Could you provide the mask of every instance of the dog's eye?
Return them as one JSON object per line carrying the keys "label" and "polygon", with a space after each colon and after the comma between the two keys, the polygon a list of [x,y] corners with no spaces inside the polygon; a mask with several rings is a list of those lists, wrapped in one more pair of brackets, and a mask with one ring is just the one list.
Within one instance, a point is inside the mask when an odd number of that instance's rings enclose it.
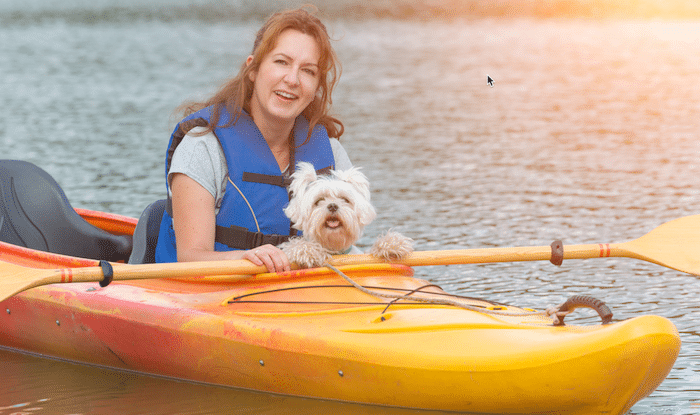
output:
{"label": "dog's eye", "polygon": [[351,204],[350,200],[348,198],[344,197],[342,197],[342,199],[345,203],[350,204]]}
{"label": "dog's eye", "polygon": [[314,206],[318,206],[320,202],[321,203],[324,199],[325,198],[321,198],[317,199],[314,203]]}

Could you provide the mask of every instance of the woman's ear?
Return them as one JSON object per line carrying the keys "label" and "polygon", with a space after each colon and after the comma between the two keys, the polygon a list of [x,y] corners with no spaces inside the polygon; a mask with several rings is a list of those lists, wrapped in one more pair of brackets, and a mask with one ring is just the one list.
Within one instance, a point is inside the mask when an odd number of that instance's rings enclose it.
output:
{"label": "woman's ear", "polygon": [[[248,68],[253,61],[255,56],[251,55],[246,59],[245,64]],[[248,77],[251,82],[253,82],[255,81],[256,73],[255,71],[251,71],[250,73],[249,71]]]}

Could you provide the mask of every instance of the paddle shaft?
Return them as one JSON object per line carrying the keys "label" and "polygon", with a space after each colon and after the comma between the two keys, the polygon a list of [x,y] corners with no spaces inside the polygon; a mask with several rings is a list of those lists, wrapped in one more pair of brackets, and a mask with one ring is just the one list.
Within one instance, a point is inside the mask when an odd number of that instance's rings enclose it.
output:
{"label": "paddle shaft", "polygon": [[[612,257],[629,257],[643,260],[691,274],[700,276],[700,215],[692,215],[665,223],[638,239],[622,243],[610,244],[593,244],[561,246],[555,249],[550,246],[470,249],[414,252],[403,259],[391,262],[412,266],[418,266],[552,260],[553,264],[568,259],[582,259]],[[266,272],[266,267],[257,266],[246,260],[134,265],[113,264],[113,280],[120,280],[218,276],[227,275],[231,281]],[[0,301],[27,289],[45,284],[76,282],[101,282],[105,277],[102,267],[85,267],[57,269],[35,269],[0,261]],[[336,255],[328,262],[334,266],[377,263],[382,261],[370,255]]]}
{"label": "paddle shaft", "polygon": [[[191,277],[195,278],[210,275],[230,275],[229,280],[249,278],[251,274],[265,273],[267,269],[263,266],[257,266],[246,260],[235,260],[233,261],[180,263],[133,265],[120,264],[116,263],[112,264],[112,280],[128,280]],[[10,263],[0,260],[0,302],[18,293],[28,289],[44,285],[62,283],[93,282],[101,282],[105,280],[105,270],[101,267],[84,267],[53,269],[31,268]]]}
{"label": "paddle shaft", "polygon": [[[257,266],[246,260],[229,260],[225,261],[170,263],[134,265],[113,264],[113,280],[129,280],[148,279],[169,278],[200,277],[210,275],[229,275],[237,277],[231,279],[241,279],[253,274],[267,273],[267,268],[263,266]],[[87,267],[83,268],[67,268],[53,270],[52,283],[71,282],[90,282],[101,281],[104,277],[103,269],[98,267]]]}
{"label": "paddle shaft", "polygon": [[[426,251],[414,252],[405,258],[390,262],[410,266],[448,265],[529,261],[552,260],[552,246],[535,246],[530,247],[493,248]],[[636,254],[625,249],[624,243],[620,244],[597,244],[567,245],[563,247],[563,259],[584,259],[606,257],[624,257],[639,258]],[[368,264],[380,262],[377,258],[366,254],[361,255],[342,255],[334,256],[330,263],[336,266],[341,265]]]}
{"label": "paddle shaft", "polygon": [[[226,261],[177,263],[136,265],[125,265],[115,264],[113,280],[124,280],[191,277],[219,275],[228,275],[244,278],[250,275],[268,272],[264,266],[257,266],[246,260],[230,260]],[[552,256],[552,248],[548,246],[536,246],[534,247],[469,249],[453,250],[423,251],[414,252],[405,258],[390,262],[410,266],[446,265],[549,260]],[[590,244],[564,246],[564,259],[581,259],[616,256],[630,256],[629,252],[617,246],[622,244]],[[96,267],[87,267],[83,268],[67,268],[53,270],[50,283],[75,282],[88,282],[101,281],[104,277],[103,269]],[[369,254],[358,255],[336,255],[329,262],[333,266],[370,264],[384,262]]]}
{"label": "paddle shaft", "polygon": [[[230,275],[232,280],[246,278],[250,275],[268,272],[264,266],[257,266],[246,260],[229,260],[223,261],[131,265],[114,264],[113,280],[126,280],[195,277],[218,275]],[[552,256],[552,248],[548,246],[536,246],[532,247],[467,249],[451,250],[425,251],[414,252],[405,258],[391,262],[410,266],[420,266],[466,264],[550,260]],[[563,259],[584,259],[602,257],[629,257],[649,260],[625,249],[624,244],[592,244],[564,246]],[[87,282],[98,282],[104,279],[103,269],[99,267],[83,267],[48,270],[33,270],[42,273],[44,277],[34,286],[56,283]],[[336,255],[329,262],[333,266],[370,264],[383,262],[370,254]]]}

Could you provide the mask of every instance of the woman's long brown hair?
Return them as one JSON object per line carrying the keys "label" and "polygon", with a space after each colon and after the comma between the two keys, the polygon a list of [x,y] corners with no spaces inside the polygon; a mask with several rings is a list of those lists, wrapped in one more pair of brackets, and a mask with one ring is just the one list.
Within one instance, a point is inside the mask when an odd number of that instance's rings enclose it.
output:
{"label": "woman's long brown hair", "polygon": [[[320,49],[319,72],[319,87],[314,100],[301,112],[309,121],[308,140],[315,125],[320,124],[326,128],[330,137],[339,138],[345,130],[341,121],[329,115],[332,102],[332,92],[338,80],[341,70],[340,64],[332,47],[326,28],[320,20],[303,7],[298,9],[288,10],[273,14],[257,33],[252,53],[253,59],[249,65],[243,64],[237,76],[224,84],[216,94],[206,101],[185,103],[178,108],[179,112],[188,115],[203,108],[211,106],[210,122],[200,134],[206,134],[218,127],[227,127],[236,123],[243,109],[250,113],[249,105],[253,90],[253,84],[249,76],[251,72],[257,71],[264,57],[273,50],[280,35],[286,30],[295,30],[313,37],[316,41]],[[219,126],[221,110],[224,106],[231,115],[231,119],[224,125]]]}

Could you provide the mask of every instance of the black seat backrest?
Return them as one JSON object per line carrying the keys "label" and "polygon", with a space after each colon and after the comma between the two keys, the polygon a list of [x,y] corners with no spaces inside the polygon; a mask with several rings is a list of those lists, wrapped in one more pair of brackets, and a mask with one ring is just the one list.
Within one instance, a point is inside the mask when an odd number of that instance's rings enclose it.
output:
{"label": "black seat backrest", "polygon": [[131,255],[128,262],[131,264],[140,264],[155,263],[155,251],[159,232],[163,214],[167,200],[161,199],[152,203],[144,209],[138,221],[133,237],[133,247]]}
{"label": "black seat backrest", "polygon": [[107,261],[125,261],[129,258],[132,243],[130,235],[115,235],[94,226],[86,221],[73,209],[59,185],[48,173],[35,165],[28,162],[15,160],[0,160],[0,240],[20,246],[53,253]]}

